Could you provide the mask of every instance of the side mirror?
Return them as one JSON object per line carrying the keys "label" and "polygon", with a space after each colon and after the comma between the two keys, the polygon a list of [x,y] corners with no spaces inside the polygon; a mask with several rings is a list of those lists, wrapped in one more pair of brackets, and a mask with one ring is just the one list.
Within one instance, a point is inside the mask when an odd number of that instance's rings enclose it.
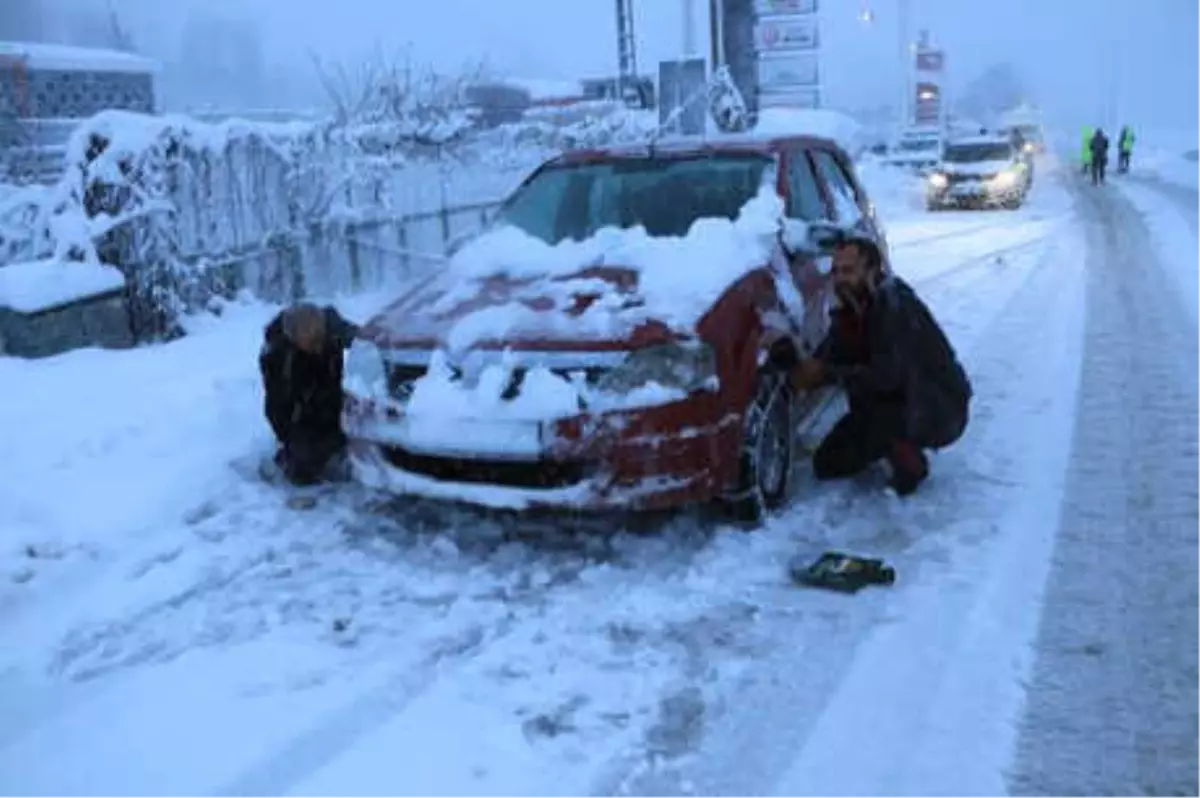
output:
{"label": "side mirror", "polygon": [[822,220],[808,222],[789,218],[784,218],[780,238],[785,249],[790,255],[801,252],[818,253],[826,253],[831,251],[844,236],[843,230],[834,223]]}

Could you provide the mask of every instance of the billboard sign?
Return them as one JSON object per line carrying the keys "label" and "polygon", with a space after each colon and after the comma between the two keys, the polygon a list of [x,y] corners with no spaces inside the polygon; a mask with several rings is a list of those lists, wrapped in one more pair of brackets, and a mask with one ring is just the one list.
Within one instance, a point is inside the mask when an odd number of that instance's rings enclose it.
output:
{"label": "billboard sign", "polygon": [[786,15],[811,15],[816,13],[818,9],[817,0],[755,0],[755,13],[759,16]]}
{"label": "billboard sign", "polygon": [[916,54],[916,70],[923,72],[942,72],[944,67],[944,51],[938,50],[918,50]]}
{"label": "billboard sign", "polygon": [[939,122],[941,114],[941,94],[940,87],[936,84],[928,82],[919,82],[916,86],[916,92],[914,110],[914,119],[917,124],[925,124]]}
{"label": "billboard sign", "polygon": [[747,110],[752,114],[759,108],[761,96],[765,103],[778,104],[776,95],[783,93],[794,95],[799,91],[806,108],[818,93],[807,91],[817,86],[820,76],[817,66],[820,43],[818,19],[819,0],[710,0],[714,62],[726,65],[735,84],[745,100]]}
{"label": "billboard sign", "polygon": [[820,90],[817,86],[809,88],[798,88],[784,92],[762,93],[759,98],[760,109],[773,108],[790,108],[813,109],[820,107]]}
{"label": "billboard sign", "polygon": [[799,50],[815,50],[819,45],[819,35],[816,17],[798,17],[762,20],[755,27],[755,49],[760,54],[780,51]]}
{"label": "billboard sign", "polygon": [[790,91],[798,87],[812,87],[819,84],[819,75],[818,58],[816,52],[792,52],[794,53],[763,54],[758,61],[758,76],[759,92],[764,93],[783,91]]}

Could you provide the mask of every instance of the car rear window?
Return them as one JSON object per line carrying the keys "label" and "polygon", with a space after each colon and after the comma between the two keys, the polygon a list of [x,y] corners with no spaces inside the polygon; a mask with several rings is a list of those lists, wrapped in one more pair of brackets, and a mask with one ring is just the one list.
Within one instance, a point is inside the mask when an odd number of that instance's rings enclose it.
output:
{"label": "car rear window", "polygon": [[683,236],[698,218],[735,218],[743,205],[755,196],[773,159],[761,154],[689,157],[621,159],[610,162],[555,166],[541,170],[512,195],[498,214],[497,221],[514,225],[552,245],[567,239],[584,240],[603,227],[631,228],[642,225],[651,237]]}
{"label": "car rear window", "polygon": [[1002,143],[983,143],[979,144],[960,144],[947,146],[943,158],[946,162],[955,163],[963,163],[1008,160],[1012,157],[1012,150],[1010,145]]}

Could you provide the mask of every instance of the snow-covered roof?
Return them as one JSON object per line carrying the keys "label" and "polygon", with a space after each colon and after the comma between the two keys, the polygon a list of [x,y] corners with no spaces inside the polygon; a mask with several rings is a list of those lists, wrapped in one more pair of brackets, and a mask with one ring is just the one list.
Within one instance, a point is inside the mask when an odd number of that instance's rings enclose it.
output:
{"label": "snow-covered roof", "polygon": [[111,50],[42,43],[0,41],[0,61],[14,59],[24,62],[27,69],[46,70],[151,73],[158,71],[159,66],[156,61],[133,54]]}
{"label": "snow-covered roof", "polygon": [[24,314],[36,313],[120,290],[124,285],[124,279],[120,271],[111,266],[99,263],[71,262],[48,259],[0,265],[0,306]]}

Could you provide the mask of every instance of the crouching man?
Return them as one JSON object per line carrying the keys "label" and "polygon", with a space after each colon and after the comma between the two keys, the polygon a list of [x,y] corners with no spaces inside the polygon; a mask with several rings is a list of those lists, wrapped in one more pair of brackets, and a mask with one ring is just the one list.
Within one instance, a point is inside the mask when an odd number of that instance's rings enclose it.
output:
{"label": "crouching man", "polygon": [[346,439],[341,427],[343,362],[343,350],[349,347],[358,330],[356,326],[339,315],[335,309],[302,303],[281,311],[266,327],[259,362],[265,392],[265,414],[280,444],[274,460],[290,481],[297,484],[310,484],[320,480],[333,459],[344,450]]}
{"label": "crouching man", "polygon": [[890,464],[892,473],[889,485],[901,497],[913,493],[928,475],[929,465],[924,450],[946,447],[960,438],[966,427],[972,387],[949,342],[925,304],[903,280],[883,272],[880,253],[871,242],[852,238],[843,240],[834,250],[832,279],[839,306],[832,312],[830,332],[811,358],[800,361],[792,373],[793,386],[802,391],[830,383],[840,384],[848,397],[849,412],[839,420],[814,454],[813,466],[816,479],[827,480],[851,477],[882,458]]}

